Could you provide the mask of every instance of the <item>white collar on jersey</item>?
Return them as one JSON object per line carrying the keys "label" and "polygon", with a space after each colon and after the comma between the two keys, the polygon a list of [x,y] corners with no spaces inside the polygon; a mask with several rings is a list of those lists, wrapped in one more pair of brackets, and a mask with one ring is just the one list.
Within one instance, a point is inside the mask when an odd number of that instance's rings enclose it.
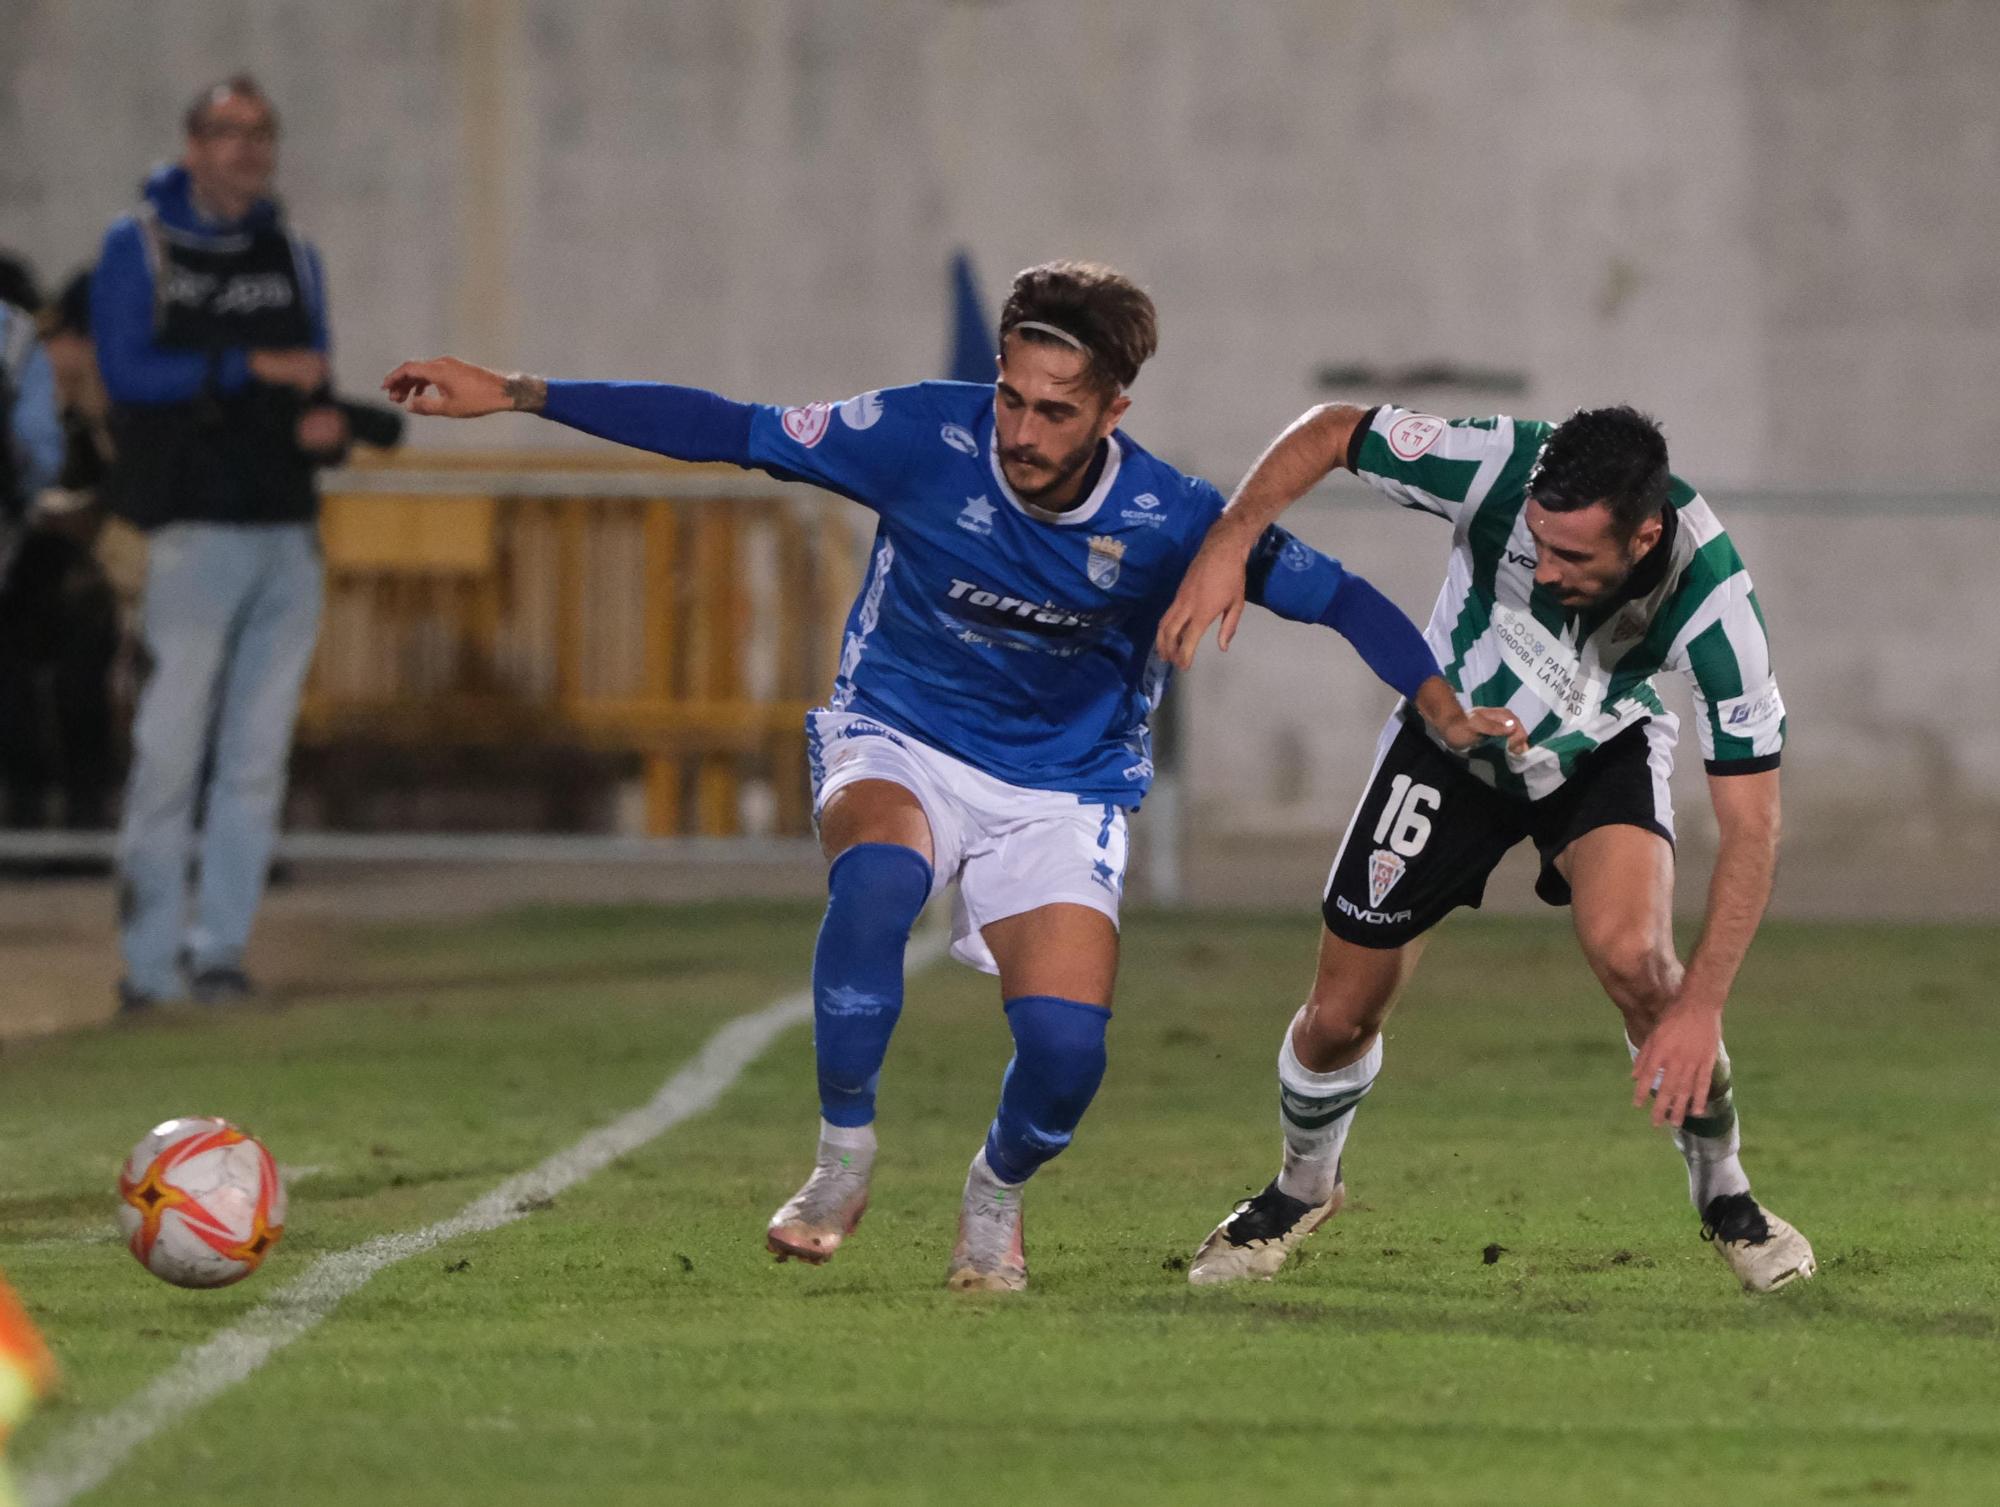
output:
{"label": "white collar on jersey", "polygon": [[1038,521],[1059,526],[1078,525],[1094,517],[1110,494],[1121,465],[1123,448],[1115,431],[1107,440],[1108,450],[1101,474],[1095,487],[1079,505],[1068,510],[1054,511],[1023,502],[1014,492],[1005,478],[991,437],[987,446],[990,470],[1003,496],[1019,512]]}

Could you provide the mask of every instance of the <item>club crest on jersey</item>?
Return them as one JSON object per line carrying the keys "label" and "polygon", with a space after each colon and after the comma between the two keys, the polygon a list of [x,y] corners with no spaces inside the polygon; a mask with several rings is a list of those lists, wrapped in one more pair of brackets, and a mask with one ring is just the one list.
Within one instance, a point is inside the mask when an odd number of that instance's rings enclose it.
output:
{"label": "club crest on jersey", "polygon": [[1388,894],[1403,875],[1407,866],[1404,858],[1386,849],[1378,848],[1371,855],[1368,866],[1369,904],[1371,910],[1379,909]]}
{"label": "club crest on jersey", "polygon": [[977,535],[986,536],[991,535],[996,508],[983,493],[982,495],[967,498],[965,505],[957,519],[958,526]]}
{"label": "club crest on jersey", "polygon": [[1095,587],[1108,590],[1118,580],[1126,547],[1125,542],[1108,535],[1089,538],[1089,553],[1086,564],[1087,577]]}
{"label": "club crest on jersey", "polygon": [[784,409],[780,422],[785,433],[803,448],[814,448],[826,434],[835,405],[823,402]]}
{"label": "club crest on jersey", "polygon": [[978,449],[977,441],[970,431],[956,424],[948,423],[941,426],[940,437],[949,447],[968,456],[976,456]]}

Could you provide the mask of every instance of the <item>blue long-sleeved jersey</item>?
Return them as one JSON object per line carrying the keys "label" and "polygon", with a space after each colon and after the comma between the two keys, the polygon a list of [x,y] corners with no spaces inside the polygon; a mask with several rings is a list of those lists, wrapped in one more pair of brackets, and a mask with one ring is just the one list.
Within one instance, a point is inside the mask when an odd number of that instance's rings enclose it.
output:
{"label": "blue long-sleeved jersey", "polygon": [[[1152,652],[1158,624],[1224,500],[1215,487],[1159,461],[1120,430],[1111,437],[1095,484],[1076,506],[1060,513],[1037,509],[1015,496],[994,455],[994,388],[939,381],[866,393],[840,403],[787,408],[737,404],[699,390],[655,385],[551,382],[545,416],[594,434],[685,459],[725,460],[826,487],[875,511],[879,525],[861,591],[848,616],[831,706],[861,712],[1012,784],[1068,792],[1087,802],[1137,807],[1152,777],[1148,720],[1166,685],[1169,667]],[[1305,622],[1328,621],[1345,576],[1340,563],[1273,529],[1250,575],[1252,598],[1281,616]],[[1406,691],[1436,667],[1413,624],[1377,596],[1405,634],[1394,675]]]}

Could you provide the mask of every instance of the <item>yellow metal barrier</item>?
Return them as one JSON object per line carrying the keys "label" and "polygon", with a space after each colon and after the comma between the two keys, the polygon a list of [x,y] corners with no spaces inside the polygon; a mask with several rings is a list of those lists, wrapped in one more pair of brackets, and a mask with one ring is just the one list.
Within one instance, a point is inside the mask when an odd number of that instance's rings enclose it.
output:
{"label": "yellow metal barrier", "polygon": [[740,832],[744,780],[769,781],[777,832],[809,831],[802,717],[825,693],[838,657],[841,623],[858,581],[854,532],[829,497],[735,472],[602,454],[462,454],[399,455],[330,476],[323,509],[328,605],[301,715],[299,740],[307,746],[357,738],[417,746],[508,746],[562,743],[636,755],[643,768],[647,833],[729,835]]}

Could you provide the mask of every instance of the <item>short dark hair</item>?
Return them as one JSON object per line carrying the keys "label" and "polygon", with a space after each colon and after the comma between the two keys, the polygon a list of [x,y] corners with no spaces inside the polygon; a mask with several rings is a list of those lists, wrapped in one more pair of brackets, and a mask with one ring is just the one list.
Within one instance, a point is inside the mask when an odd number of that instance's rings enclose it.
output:
{"label": "short dark hair", "polygon": [[1661,515],[1670,491],[1667,443],[1657,421],[1628,405],[1576,411],[1550,434],[1528,480],[1528,493],[1538,504],[1552,512],[1579,511],[1601,502],[1608,507],[1617,536],[1628,541],[1645,520]]}
{"label": "short dark hair", "polygon": [[277,124],[277,112],[259,82],[249,72],[239,72],[205,86],[189,103],[183,115],[184,132],[190,136],[199,136],[207,130],[209,113],[214,105],[229,97],[242,97],[262,104],[270,115],[273,126]]}
{"label": "short dark hair", "polygon": [[[1098,386],[1113,390],[1129,386],[1158,346],[1156,309],[1150,297],[1128,278],[1106,265],[1061,259],[1017,272],[999,321],[1000,342],[1025,322],[1049,325],[1071,337],[1089,358],[1086,373]],[[1070,343],[1042,329],[1020,330],[1021,338],[1060,347]]]}

